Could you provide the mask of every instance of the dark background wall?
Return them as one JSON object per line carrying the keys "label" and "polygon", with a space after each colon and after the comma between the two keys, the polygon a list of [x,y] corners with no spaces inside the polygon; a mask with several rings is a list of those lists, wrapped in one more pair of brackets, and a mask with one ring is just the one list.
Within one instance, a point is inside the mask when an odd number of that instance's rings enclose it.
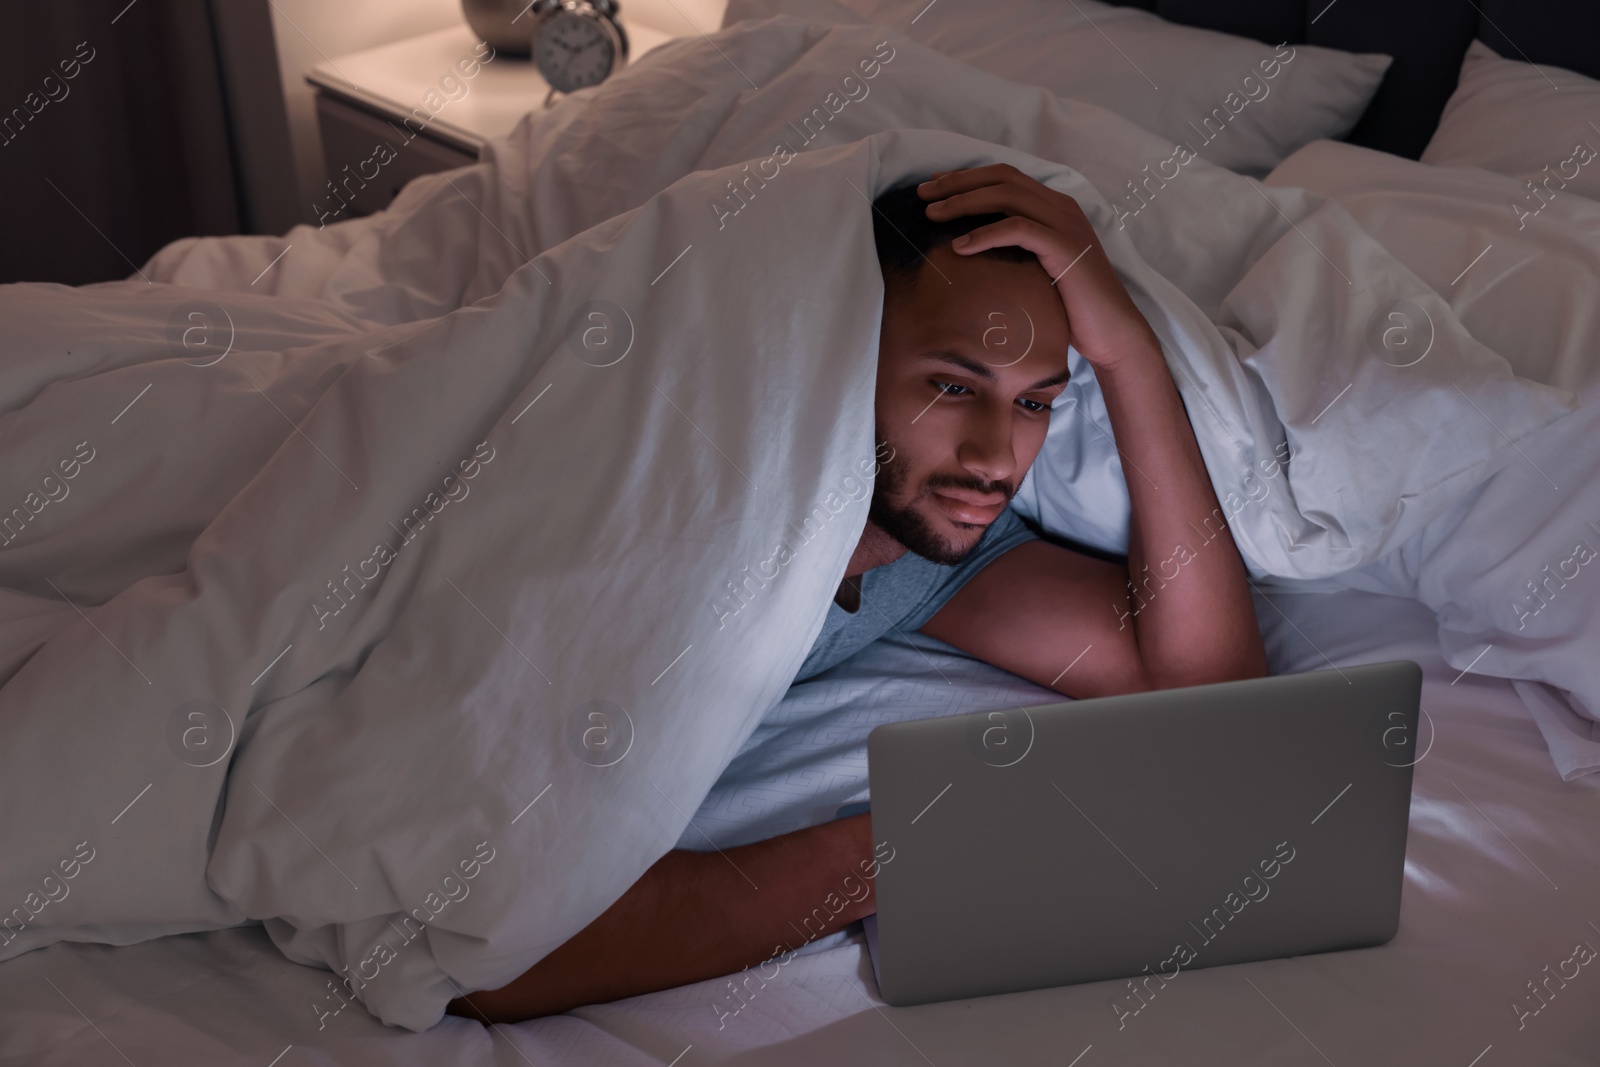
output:
{"label": "dark background wall", "polygon": [[279,232],[292,222],[292,176],[279,183],[260,180],[274,169],[251,165],[276,153],[287,176],[289,141],[265,0],[105,0],[42,3],[3,0],[0,9],[0,282],[47,281],[78,284],[129,277],[154,251],[175,238],[195,234]]}

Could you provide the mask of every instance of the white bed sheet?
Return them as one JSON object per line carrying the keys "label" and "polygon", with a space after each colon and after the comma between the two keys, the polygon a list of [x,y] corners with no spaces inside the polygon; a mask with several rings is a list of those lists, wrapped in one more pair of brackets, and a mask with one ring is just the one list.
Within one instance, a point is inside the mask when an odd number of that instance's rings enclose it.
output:
{"label": "white bed sheet", "polygon": [[[452,1016],[422,1035],[382,1026],[357,1004],[316,1024],[329,973],[285,961],[258,926],[184,935],[120,948],[66,943],[28,954],[0,967],[0,1065],[237,1063],[276,1067],[322,1064],[759,1064],[1202,1064],[1478,1064],[1594,1065],[1600,1058],[1600,967],[1585,966],[1519,1028],[1512,1002],[1529,995],[1525,984],[1559,968],[1581,940],[1600,949],[1600,856],[1589,846],[1600,809],[1600,776],[1560,783],[1550,773],[1546,745],[1507,681],[1451,670],[1438,655],[1432,616],[1414,601],[1353,591],[1258,596],[1257,607],[1275,672],[1411,657],[1424,666],[1425,755],[1416,768],[1400,935],[1383,947],[1186,972],[1119,1029],[1110,1002],[1125,989],[1114,981],[912,1008],[883,1007],[859,935],[813,946],[739,1001],[722,979],[493,1030]],[[814,728],[790,733],[820,772],[808,793],[796,766],[768,778],[768,812],[823,811],[853,772],[850,751],[874,720],[904,716],[913,705],[939,713],[1008,704],[1024,683],[916,636],[879,642],[828,675],[792,690],[784,708],[789,725],[811,716]],[[718,834],[714,798],[695,820]]]}

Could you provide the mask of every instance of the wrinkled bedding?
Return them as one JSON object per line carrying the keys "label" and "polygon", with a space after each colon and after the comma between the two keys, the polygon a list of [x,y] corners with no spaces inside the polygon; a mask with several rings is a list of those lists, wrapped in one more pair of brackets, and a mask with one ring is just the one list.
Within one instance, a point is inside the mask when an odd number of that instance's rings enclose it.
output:
{"label": "wrinkled bedding", "polygon": [[[11,816],[0,896],[19,918],[0,931],[0,959],[67,940],[119,944],[258,921],[287,958],[335,970],[343,989],[384,1022],[423,1031],[461,990],[501,986],[587,924],[669,847],[798,670],[865,520],[866,501],[845,488],[872,465],[871,401],[880,291],[866,200],[887,186],[941,167],[1007,161],[1077,199],[1162,342],[1237,542],[1256,576],[1333,577],[1403,544],[1506,463],[1506,447],[1572,412],[1571,393],[1519,377],[1333,200],[1297,189],[1275,190],[1197,160],[1126,228],[1109,197],[1167,147],[1116,115],[1006,83],[868,27],[825,28],[781,18],[667,46],[599,90],[529,119],[478,166],[415,181],[386,214],[282,237],[179,241],[126,282],[81,288],[25,284],[0,290],[10,331],[0,377],[0,438],[30,516],[0,557],[0,806]],[[1090,374],[1082,374],[1019,503],[1050,532],[1073,538],[1127,503],[1074,473],[1112,439]],[[1432,309],[1438,355],[1408,374],[1372,352],[1372,324],[1400,300]],[[725,587],[758,562],[772,564],[757,597],[732,612]]]}
{"label": "wrinkled bedding", "polygon": [[[343,1009],[327,972],[289,964],[258,926],[171,937],[123,948],[61,943],[0,965],[0,1063],[41,1067],[112,1063],[168,1063],[340,1064],[651,1067],[717,1064],[983,1067],[995,1063],[1063,1065],[1092,1045],[1079,1065],[1169,1062],[1200,1067],[1278,1067],[1283,1064],[1348,1063],[1525,1061],[1553,1067],[1587,1067],[1600,1043],[1600,1027],[1580,977],[1520,1024],[1512,1005],[1537,1006],[1524,984],[1570,958],[1575,940],[1600,945],[1585,921],[1600,878],[1594,851],[1572,847],[1589,833],[1600,798],[1600,777],[1563,784],[1551,772],[1544,744],[1508,682],[1452,669],[1438,657],[1432,612],[1410,599],[1350,591],[1255,598],[1273,671],[1311,670],[1409,656],[1424,666],[1424,755],[1417,764],[1399,937],[1379,948],[1191,971],[1119,1028],[1111,1003],[1129,994],[1121,982],[1105,982],[909,1008],[882,1005],[859,933],[803,949],[773,976],[771,967],[719,979],[495,1029],[451,1016],[422,1035],[383,1026],[353,1003]],[[865,777],[864,736],[873,724],[914,716],[1054,701],[1054,696],[918,634],[878,642],[840,666],[792,689],[773,711],[774,731],[751,736],[746,767],[725,793],[758,819],[802,818]],[[739,816],[709,797],[692,821],[722,843]]]}
{"label": "wrinkled bedding", "polygon": [[1578,393],[1580,410],[1517,446],[1514,460],[1396,551],[1340,578],[1340,583],[1416,597],[1439,614],[1441,650],[1456,668],[1510,678],[1538,724],[1563,779],[1600,772],[1600,605],[1595,563],[1600,551],[1600,202],[1564,194],[1528,220],[1514,212],[1522,182],[1477,168],[1436,167],[1345,144],[1319,140],[1296,153],[1268,178],[1268,184],[1312,188],[1336,199],[1371,234],[1441,295],[1468,329],[1509,361],[1519,375]]}

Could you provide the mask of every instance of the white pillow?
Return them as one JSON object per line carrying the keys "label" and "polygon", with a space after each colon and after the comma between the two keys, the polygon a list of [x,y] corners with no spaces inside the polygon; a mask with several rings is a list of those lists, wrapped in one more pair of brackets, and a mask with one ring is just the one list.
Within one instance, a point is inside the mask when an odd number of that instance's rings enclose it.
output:
{"label": "white pillow", "polygon": [[1270,45],[1247,38],[1174,24],[1143,10],[1088,0],[991,0],[982,4],[930,3],[922,0],[730,0],[722,25],[784,13],[823,23],[862,21],[901,28],[917,42],[993,74],[1107,108],[1176,143],[1182,142],[1206,160],[1259,179],[1298,148],[1318,138],[1342,138],[1359,120],[1393,58],[1388,55],[1351,53],[1308,45]]}
{"label": "white pillow", "polygon": [[1457,88],[1446,105],[1438,128],[1420,158],[1422,162],[1442,166],[1473,166],[1528,182],[1525,193],[1508,201],[1514,218],[1522,225],[1556,197],[1568,193],[1600,201],[1600,81],[1557,67],[1536,65],[1503,58],[1476,39],[1465,54]]}

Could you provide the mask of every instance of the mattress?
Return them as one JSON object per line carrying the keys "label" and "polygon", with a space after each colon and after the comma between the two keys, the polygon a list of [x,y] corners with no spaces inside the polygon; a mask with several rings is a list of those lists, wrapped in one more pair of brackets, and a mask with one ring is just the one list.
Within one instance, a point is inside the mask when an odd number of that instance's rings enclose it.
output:
{"label": "mattress", "polygon": [[[1399,935],[1385,946],[1186,972],[1120,1022],[1111,1003],[1130,994],[1121,982],[1103,982],[908,1008],[886,1007],[878,997],[859,930],[814,943],[767,979],[753,972],[493,1029],[451,1015],[421,1035],[383,1026],[357,1004],[338,1010],[327,972],[286,961],[257,924],[119,947],[62,943],[0,966],[0,1064],[61,1065],[178,1063],[467,1065],[936,1064],[1211,1064],[1244,1065],[1401,1063],[1591,1065],[1600,1061],[1600,983],[1581,946],[1600,947],[1600,855],[1575,843],[1591,840],[1600,805],[1600,775],[1563,783],[1551,773],[1546,745],[1508,681],[1451,669],[1439,656],[1432,614],[1412,600],[1365,592],[1297,593],[1257,591],[1256,604],[1274,673],[1410,657],[1424,667],[1423,718],[1414,784]],[[865,786],[865,735],[874,725],[903,718],[1052,701],[1053,695],[919,634],[878,642],[826,674],[793,688],[769,723],[748,742],[693,822],[721,844],[817,820]],[[976,907],[1004,907],[1004,879],[997,879],[994,898]]]}

